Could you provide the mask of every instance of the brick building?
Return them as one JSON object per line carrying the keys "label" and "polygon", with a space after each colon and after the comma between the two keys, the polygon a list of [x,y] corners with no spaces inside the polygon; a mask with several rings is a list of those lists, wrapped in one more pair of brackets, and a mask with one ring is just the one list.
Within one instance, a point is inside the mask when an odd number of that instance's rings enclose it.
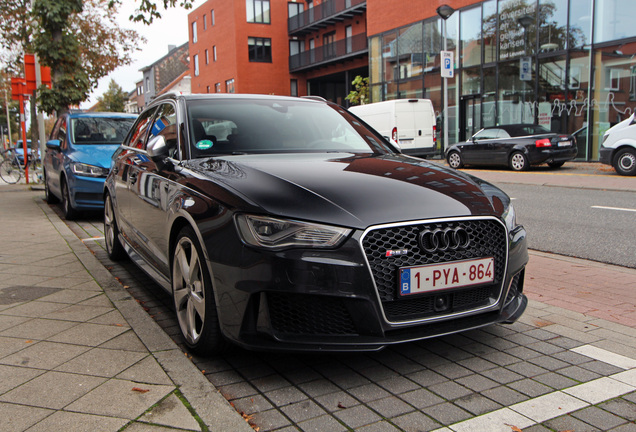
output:
{"label": "brick building", "polygon": [[[190,62],[193,93],[230,92],[290,95],[318,95],[346,106],[345,98],[351,89],[350,82],[358,75],[369,77],[371,102],[402,98],[425,98],[432,99],[440,124],[446,115],[448,123],[448,145],[468,138],[482,127],[514,123],[536,123],[558,133],[576,133],[580,160],[597,160],[603,132],[636,111],[636,31],[629,18],[636,14],[636,2],[620,0],[441,0],[419,1],[389,0],[209,0],[189,14],[190,38]],[[454,56],[454,77],[447,79],[448,92],[444,92],[440,68],[440,54],[445,39]],[[436,11],[443,4],[449,14],[445,20]],[[444,98],[449,110],[443,113]]]}
{"label": "brick building", "polygon": [[208,0],[189,14],[190,41],[189,46],[193,93],[233,92],[287,95],[318,95],[344,105],[351,82],[356,75],[368,76],[366,21],[366,1],[359,0],[301,1],[289,2],[285,0]]}
{"label": "brick building", "polygon": [[180,46],[169,46],[168,53],[150,65],[145,67],[140,70],[143,74],[143,85],[140,90],[139,84],[137,84],[137,95],[141,96],[138,100],[138,106],[143,107],[148,105],[154,98],[160,94],[167,88],[175,85],[176,81],[181,82],[186,75],[189,75],[188,47],[188,43],[185,43]]}

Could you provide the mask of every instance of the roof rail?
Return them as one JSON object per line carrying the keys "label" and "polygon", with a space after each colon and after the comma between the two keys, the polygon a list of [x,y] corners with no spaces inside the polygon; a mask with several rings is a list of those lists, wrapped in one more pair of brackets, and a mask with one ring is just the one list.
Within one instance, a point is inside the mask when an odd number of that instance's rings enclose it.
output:
{"label": "roof rail", "polygon": [[301,98],[313,100],[323,102],[328,102],[325,98],[318,96],[312,95],[308,95],[310,96],[301,96]]}

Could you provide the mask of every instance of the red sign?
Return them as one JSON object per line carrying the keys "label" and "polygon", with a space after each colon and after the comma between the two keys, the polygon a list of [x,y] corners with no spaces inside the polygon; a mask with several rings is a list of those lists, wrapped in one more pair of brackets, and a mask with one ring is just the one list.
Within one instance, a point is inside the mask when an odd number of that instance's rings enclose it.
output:
{"label": "red sign", "polygon": [[[32,54],[25,54],[24,58],[25,68],[26,88],[28,93],[31,93],[37,89],[36,79],[35,56]],[[51,89],[51,71],[49,67],[40,66],[41,83]]]}
{"label": "red sign", "polygon": [[26,82],[24,78],[11,77],[11,81],[12,99],[14,100],[18,100],[22,97],[28,95],[26,88]]}

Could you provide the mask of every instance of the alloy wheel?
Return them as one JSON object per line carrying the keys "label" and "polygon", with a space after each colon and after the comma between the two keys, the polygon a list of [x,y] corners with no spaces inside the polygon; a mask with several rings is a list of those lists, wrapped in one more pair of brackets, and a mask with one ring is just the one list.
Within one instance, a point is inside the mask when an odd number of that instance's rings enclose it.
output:
{"label": "alloy wheel", "polygon": [[173,292],[177,317],[183,335],[189,344],[196,345],[202,335],[206,312],[205,307],[205,286],[201,259],[194,244],[190,238],[186,236],[180,239],[175,250],[173,261]]}
{"label": "alloy wheel", "polygon": [[463,164],[462,163],[461,157],[458,153],[454,152],[453,152],[449,155],[448,160],[449,166],[456,169],[461,167]]}
{"label": "alloy wheel", "polygon": [[108,196],[105,203],[104,220],[104,230],[106,246],[108,252],[112,253],[114,241],[115,241],[115,233],[113,223],[114,219],[114,215],[112,205],[112,200]]}
{"label": "alloy wheel", "polygon": [[527,165],[526,157],[521,153],[519,152],[515,152],[511,157],[510,164],[512,169],[516,171],[521,171],[525,169]]}

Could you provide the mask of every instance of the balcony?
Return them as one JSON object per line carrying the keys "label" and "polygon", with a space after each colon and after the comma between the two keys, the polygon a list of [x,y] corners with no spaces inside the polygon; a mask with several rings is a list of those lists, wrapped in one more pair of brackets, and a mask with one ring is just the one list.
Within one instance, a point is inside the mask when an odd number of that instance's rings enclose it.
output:
{"label": "balcony", "polygon": [[341,21],[354,16],[363,14],[366,10],[366,0],[326,0],[320,4],[288,19],[288,31],[290,36],[299,36]]}
{"label": "balcony", "polygon": [[368,54],[368,41],[366,32],[341,40],[290,56],[289,61],[289,68],[290,72],[298,72],[318,67]]}

